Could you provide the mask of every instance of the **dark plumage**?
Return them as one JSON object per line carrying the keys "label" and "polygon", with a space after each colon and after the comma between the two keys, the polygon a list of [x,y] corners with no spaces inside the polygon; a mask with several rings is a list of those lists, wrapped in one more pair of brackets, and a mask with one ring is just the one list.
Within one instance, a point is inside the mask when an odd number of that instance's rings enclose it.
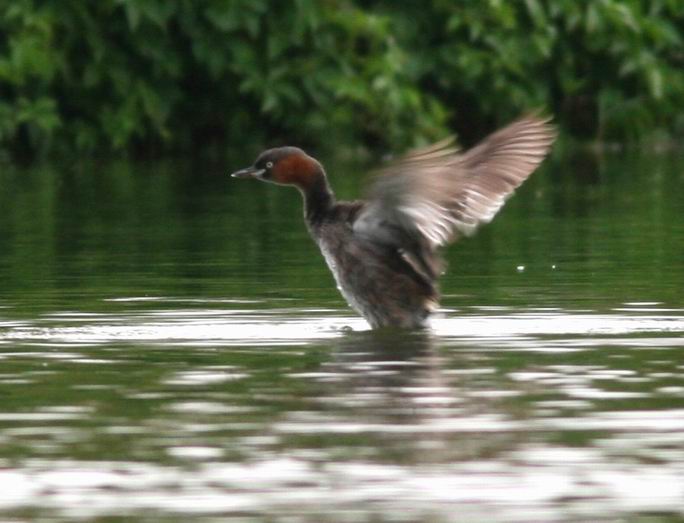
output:
{"label": "dark plumage", "polygon": [[507,199],[544,159],[555,137],[554,129],[547,120],[529,115],[496,132],[468,151],[461,153],[451,139],[412,152],[378,172],[369,199],[357,202],[336,202],[321,164],[298,148],[286,147],[268,150],[259,155],[254,165],[232,174],[240,178],[253,178],[297,187],[304,196],[307,227],[328,263],[340,290],[350,305],[374,327],[392,326],[407,327],[423,326],[428,316],[438,304],[439,294],[436,281],[443,268],[438,249],[464,235],[471,235],[479,225],[491,221]]}

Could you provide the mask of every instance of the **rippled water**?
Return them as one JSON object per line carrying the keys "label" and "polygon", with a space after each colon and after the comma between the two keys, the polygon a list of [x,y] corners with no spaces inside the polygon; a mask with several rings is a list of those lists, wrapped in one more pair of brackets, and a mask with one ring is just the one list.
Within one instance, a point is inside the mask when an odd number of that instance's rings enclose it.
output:
{"label": "rippled water", "polygon": [[[278,188],[239,183],[214,174],[220,168],[177,165],[99,165],[4,170],[0,177],[0,513],[7,521],[286,521],[290,522],[611,521],[679,521],[684,515],[684,204],[680,157],[623,156],[600,159],[572,156],[547,166],[479,236],[449,250],[450,271],[443,282],[444,307],[428,332],[373,332],[346,308],[300,223],[298,195]],[[356,195],[358,180],[349,166],[332,180],[343,195]]]}

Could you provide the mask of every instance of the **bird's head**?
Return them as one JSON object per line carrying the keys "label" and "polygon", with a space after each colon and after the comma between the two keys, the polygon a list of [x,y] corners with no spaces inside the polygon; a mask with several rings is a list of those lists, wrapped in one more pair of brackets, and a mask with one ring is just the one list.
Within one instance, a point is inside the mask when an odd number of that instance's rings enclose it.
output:
{"label": "bird's head", "polygon": [[230,176],[238,178],[252,178],[281,185],[292,185],[304,191],[313,186],[315,182],[324,177],[324,172],[320,163],[297,147],[282,147],[266,150],[259,155],[253,165],[235,172]]}

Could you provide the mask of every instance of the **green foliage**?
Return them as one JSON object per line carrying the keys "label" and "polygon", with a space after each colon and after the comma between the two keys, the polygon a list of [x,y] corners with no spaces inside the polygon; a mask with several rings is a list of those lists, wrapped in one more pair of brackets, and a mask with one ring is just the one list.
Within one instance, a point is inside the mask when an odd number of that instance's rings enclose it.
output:
{"label": "green foliage", "polygon": [[209,144],[233,146],[252,142],[334,144],[342,140],[399,149],[443,135],[449,126],[471,139],[530,108],[547,107],[569,132],[598,139],[638,139],[651,136],[654,130],[675,134],[684,129],[680,108],[684,105],[684,0],[546,0],[502,1],[366,2],[359,0],[175,0],[99,0],[95,2],[62,2],[58,0],[13,0],[0,6],[0,143],[11,149],[35,152],[58,150],[192,150]]}
{"label": "green foliage", "polygon": [[[684,130],[680,108],[684,102],[684,1],[680,0],[548,0],[457,2],[449,0],[436,0],[429,11],[416,5],[415,10],[401,26],[410,47],[419,51],[413,54],[420,69],[418,76],[431,94],[456,111],[455,126],[467,133],[475,122],[490,128],[514,117],[527,107],[548,108],[567,131],[577,135],[602,140],[631,140],[651,137],[654,130],[661,129],[673,134]],[[398,14],[392,2],[385,2],[386,11]],[[485,130],[476,128],[473,134],[480,135]]]}

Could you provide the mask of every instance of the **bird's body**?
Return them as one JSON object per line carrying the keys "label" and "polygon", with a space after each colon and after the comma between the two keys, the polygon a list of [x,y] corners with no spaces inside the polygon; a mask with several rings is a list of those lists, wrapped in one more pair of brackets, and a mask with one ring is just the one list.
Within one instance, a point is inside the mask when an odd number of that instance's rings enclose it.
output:
{"label": "bird's body", "polygon": [[421,276],[402,258],[396,247],[379,243],[359,236],[353,228],[365,206],[363,202],[335,203],[320,221],[309,222],[309,229],[312,236],[318,245],[336,281],[338,288],[349,304],[374,327],[387,326],[414,327],[422,325],[433,307],[437,304],[438,294],[435,282]]}
{"label": "bird's body", "polygon": [[423,326],[440,299],[436,281],[443,270],[438,248],[465,235],[471,234],[479,224],[490,221],[516,187],[525,180],[543,159],[554,138],[553,128],[546,121],[535,117],[526,117],[493,134],[475,147],[462,154],[448,141],[413,152],[380,172],[369,200],[354,202],[336,202],[321,164],[298,148],[288,147],[268,150],[261,154],[253,166],[234,173],[235,177],[249,177],[297,187],[304,196],[305,220],[310,234],[319,247],[345,300],[375,328],[391,326],[411,328]]}

